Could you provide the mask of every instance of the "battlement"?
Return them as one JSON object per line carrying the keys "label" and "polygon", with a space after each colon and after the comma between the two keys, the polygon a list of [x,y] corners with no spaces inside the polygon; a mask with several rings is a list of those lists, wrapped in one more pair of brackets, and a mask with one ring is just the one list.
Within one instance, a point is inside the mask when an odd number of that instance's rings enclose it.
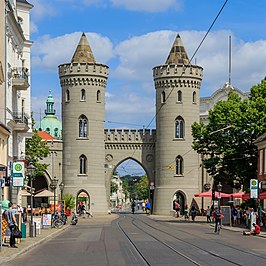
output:
{"label": "battlement", "polygon": [[156,130],[144,129],[146,130],[141,129],[135,130],[137,129],[109,129],[111,130],[106,129],[104,130],[105,138],[105,142],[108,143],[136,143],[155,143],[156,137]]}
{"label": "battlement", "polygon": [[61,80],[62,77],[69,76],[78,76],[87,75],[101,77],[107,79],[108,77],[108,69],[109,67],[107,65],[90,63],[77,63],[73,62],[73,63],[59,65],[58,68],[59,76]]}
{"label": "battlement", "polygon": [[192,65],[185,67],[187,66],[182,66],[171,64],[173,65],[165,65],[157,66],[153,68],[153,75],[154,79],[160,78],[175,77],[182,77],[182,79],[185,79],[190,78],[188,79],[195,78],[202,79],[202,76],[203,68],[199,66]]}

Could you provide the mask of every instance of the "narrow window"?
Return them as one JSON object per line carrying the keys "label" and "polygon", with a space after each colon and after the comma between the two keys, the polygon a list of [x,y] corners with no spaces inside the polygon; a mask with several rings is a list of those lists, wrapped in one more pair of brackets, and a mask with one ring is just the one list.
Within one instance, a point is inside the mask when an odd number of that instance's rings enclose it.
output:
{"label": "narrow window", "polygon": [[87,159],[85,155],[81,155],[79,158],[80,164],[80,174],[86,174],[87,172]]}
{"label": "narrow window", "polygon": [[194,90],[193,95],[193,103],[196,103],[196,92]]}
{"label": "narrow window", "polygon": [[182,91],[179,90],[177,93],[177,100],[178,102],[182,102]]}
{"label": "narrow window", "polygon": [[262,168],[263,170],[263,150],[260,150],[259,157],[259,174],[261,175],[263,171]]}
{"label": "narrow window", "polygon": [[88,123],[86,116],[82,115],[81,115],[79,119],[79,137],[81,137],[82,139],[82,137],[86,138],[87,137],[87,133]]}
{"label": "narrow window", "polygon": [[85,89],[82,89],[81,92],[80,99],[81,101],[85,101],[86,99],[86,94]]}
{"label": "narrow window", "polygon": [[55,128],[54,131],[54,137],[56,137],[57,139],[58,135],[58,128]]}
{"label": "narrow window", "polygon": [[165,103],[166,99],[165,91],[163,91],[161,95],[161,103]]}
{"label": "narrow window", "polygon": [[66,102],[69,102],[70,100],[70,93],[68,89],[67,89],[65,94],[65,98]]}
{"label": "narrow window", "polygon": [[46,128],[46,131],[49,135],[50,133],[50,128]]}
{"label": "narrow window", "polygon": [[183,175],[183,159],[179,154],[176,158],[176,175]]}
{"label": "narrow window", "polygon": [[184,138],[184,122],[183,118],[179,116],[179,118],[178,116],[175,122],[175,138]]}
{"label": "narrow window", "polygon": [[100,102],[101,100],[101,93],[99,89],[97,92],[97,102]]}

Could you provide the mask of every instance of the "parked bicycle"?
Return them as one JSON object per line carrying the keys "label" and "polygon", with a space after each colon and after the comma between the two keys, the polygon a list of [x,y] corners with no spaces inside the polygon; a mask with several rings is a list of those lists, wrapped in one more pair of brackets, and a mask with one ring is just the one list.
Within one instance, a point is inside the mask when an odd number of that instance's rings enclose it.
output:
{"label": "parked bicycle", "polygon": [[52,221],[52,228],[61,228],[59,227],[63,226],[63,222],[60,218],[60,216],[57,211],[53,216]]}

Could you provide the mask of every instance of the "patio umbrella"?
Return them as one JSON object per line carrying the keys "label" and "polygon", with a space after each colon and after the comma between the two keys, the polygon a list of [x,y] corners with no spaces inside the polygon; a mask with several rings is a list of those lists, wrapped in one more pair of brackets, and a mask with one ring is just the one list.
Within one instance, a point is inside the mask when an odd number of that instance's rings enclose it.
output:
{"label": "patio umbrella", "polygon": [[246,192],[239,192],[237,193],[233,193],[229,195],[233,198],[242,198],[245,193]]}
{"label": "patio umbrella", "polygon": [[[196,194],[193,195],[196,197],[207,197],[211,198],[212,196],[212,191],[207,191],[209,192],[204,192]],[[221,199],[222,198],[230,198],[230,194],[228,194],[220,192]],[[219,192],[215,191],[215,197],[218,198]]]}
{"label": "patio umbrella", "polygon": [[[243,200],[247,200],[250,199],[250,193],[245,193],[242,197]],[[266,192],[262,192],[261,194],[260,192],[259,198],[260,196],[260,200],[262,200],[266,199]]]}
{"label": "patio umbrella", "polygon": [[8,210],[8,204],[11,202],[8,200],[3,200],[2,203],[2,209],[7,210]]}
{"label": "patio umbrella", "polygon": [[48,190],[44,190],[38,193],[34,196],[35,198],[38,197],[53,197],[54,195],[54,193]]}

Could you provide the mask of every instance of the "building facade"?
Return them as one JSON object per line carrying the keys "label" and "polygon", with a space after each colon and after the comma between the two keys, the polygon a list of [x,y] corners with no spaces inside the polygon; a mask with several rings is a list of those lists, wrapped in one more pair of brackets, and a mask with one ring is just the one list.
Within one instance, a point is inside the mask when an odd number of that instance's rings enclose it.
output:
{"label": "building facade", "polygon": [[[1,87],[0,96],[0,116],[4,125],[11,131],[7,143],[7,172],[6,176],[12,184],[11,173],[12,163],[16,161],[25,160],[25,138],[31,136],[31,120],[30,115],[31,111],[30,92],[30,50],[32,43],[30,40],[30,11],[33,6],[25,0],[9,0],[0,2],[4,3],[0,10],[5,14],[1,18],[0,26],[4,25],[0,51],[1,57],[0,80],[3,72],[4,81]],[[6,196],[13,201],[17,203],[17,188],[9,190],[11,194]]]}

